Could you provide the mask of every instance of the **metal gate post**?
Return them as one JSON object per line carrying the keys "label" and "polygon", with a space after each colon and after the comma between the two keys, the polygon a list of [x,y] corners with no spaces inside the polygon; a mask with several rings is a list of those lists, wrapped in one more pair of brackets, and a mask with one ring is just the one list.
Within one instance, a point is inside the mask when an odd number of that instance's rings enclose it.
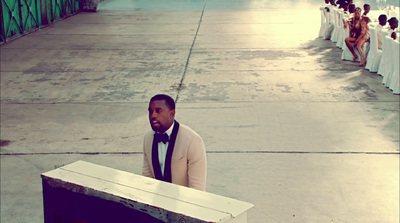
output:
{"label": "metal gate post", "polygon": [[67,5],[67,0],[59,0],[61,1],[60,5],[61,3],[62,14],[61,18],[63,18],[68,15],[67,12],[67,7],[66,9]]}
{"label": "metal gate post", "polygon": [[41,23],[41,17],[39,17],[38,1],[36,0],[35,0],[36,10],[36,27],[39,28]]}
{"label": "metal gate post", "polygon": [[54,23],[54,17],[53,4],[53,0],[49,0],[50,2],[50,8],[51,20],[50,18],[51,23]]}
{"label": "metal gate post", "polygon": [[45,0],[40,0],[41,10],[41,24],[43,25],[47,25],[49,22],[48,18],[47,3],[46,5],[47,1]]}
{"label": "metal gate post", "polygon": [[22,6],[21,0],[18,0],[19,12],[20,20],[20,24],[22,28],[21,31],[20,29],[22,35],[23,35],[25,31],[24,26],[25,28],[23,21],[23,16],[22,12],[23,8],[22,10],[23,4]]}
{"label": "metal gate post", "polygon": [[5,43],[7,38],[6,37],[5,30],[5,26],[3,12],[3,0],[1,0],[0,8],[1,12],[1,15],[0,19],[1,17],[0,32],[0,41],[1,43]]}

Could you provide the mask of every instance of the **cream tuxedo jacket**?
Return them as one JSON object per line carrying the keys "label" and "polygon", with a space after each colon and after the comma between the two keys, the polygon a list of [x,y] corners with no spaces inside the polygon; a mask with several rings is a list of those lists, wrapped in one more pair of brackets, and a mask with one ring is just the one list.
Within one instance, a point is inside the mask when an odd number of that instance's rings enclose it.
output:
{"label": "cream tuxedo jacket", "polygon": [[[207,164],[205,146],[201,137],[193,130],[187,126],[179,123],[179,129],[177,135],[173,152],[171,159],[171,177],[172,183],[204,191],[206,186]],[[154,131],[150,131],[145,134],[143,147],[144,153],[144,158],[142,174],[148,177],[155,178],[155,176],[152,161],[152,147],[154,135]]]}

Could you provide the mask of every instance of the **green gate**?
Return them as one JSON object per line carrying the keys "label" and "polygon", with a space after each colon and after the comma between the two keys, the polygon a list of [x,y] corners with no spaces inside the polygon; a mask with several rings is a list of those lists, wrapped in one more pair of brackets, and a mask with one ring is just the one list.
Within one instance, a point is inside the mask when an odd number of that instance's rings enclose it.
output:
{"label": "green gate", "polygon": [[79,12],[80,10],[80,1],[78,0],[49,0],[51,9],[50,11],[51,15],[51,21],[52,23],[61,19],[75,14]]}
{"label": "green gate", "polygon": [[51,24],[69,16],[79,13],[82,9],[81,0],[0,0],[1,25],[0,36],[1,43],[5,43],[5,42],[29,33],[49,24]]}
{"label": "green gate", "polygon": [[1,0],[1,13],[2,11],[1,20],[1,42],[5,42],[9,37],[17,37],[23,35],[28,32],[38,29],[40,24],[39,9],[40,5],[38,4],[38,0]]}

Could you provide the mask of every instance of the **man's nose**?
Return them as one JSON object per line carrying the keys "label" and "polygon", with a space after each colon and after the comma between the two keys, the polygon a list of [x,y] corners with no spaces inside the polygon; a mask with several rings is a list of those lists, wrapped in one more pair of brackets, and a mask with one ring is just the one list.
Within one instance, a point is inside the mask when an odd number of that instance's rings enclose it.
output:
{"label": "man's nose", "polygon": [[152,118],[156,118],[157,117],[157,113],[154,111],[152,112],[150,112],[150,116],[151,120]]}

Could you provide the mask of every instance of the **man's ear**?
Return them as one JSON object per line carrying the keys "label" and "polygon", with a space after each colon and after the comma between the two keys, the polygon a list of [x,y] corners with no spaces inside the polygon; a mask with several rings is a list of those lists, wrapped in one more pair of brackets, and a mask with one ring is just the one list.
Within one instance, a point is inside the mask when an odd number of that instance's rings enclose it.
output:
{"label": "man's ear", "polygon": [[170,109],[170,113],[172,117],[175,117],[175,109],[171,110]]}

